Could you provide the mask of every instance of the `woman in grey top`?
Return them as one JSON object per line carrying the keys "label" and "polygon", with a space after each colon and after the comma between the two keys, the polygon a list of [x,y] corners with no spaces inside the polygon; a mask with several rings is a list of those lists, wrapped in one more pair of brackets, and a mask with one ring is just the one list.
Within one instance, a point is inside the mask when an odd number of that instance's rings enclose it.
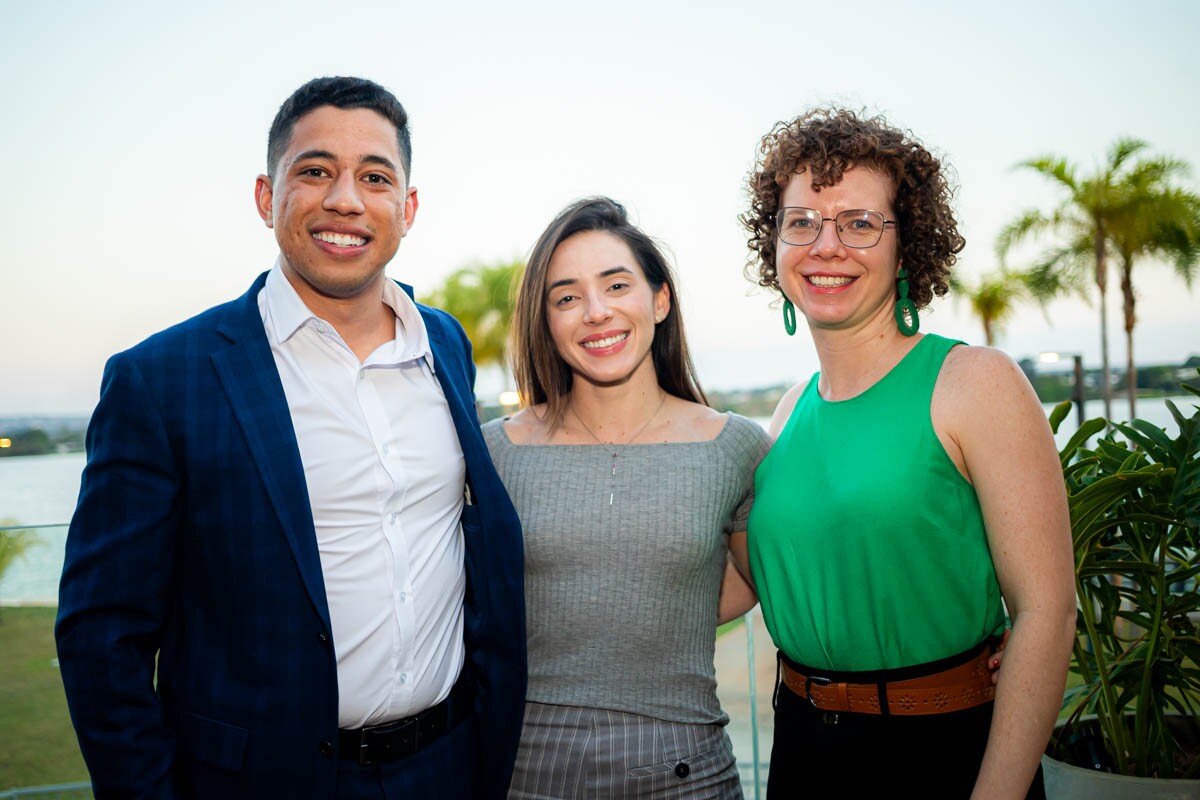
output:
{"label": "woman in grey top", "polygon": [[711,410],[694,376],[669,267],[653,241],[629,222],[623,207],[605,197],[575,202],[557,216],[535,245],[520,289],[513,327],[514,372],[527,407],[509,419],[492,422],[483,428],[491,454],[521,517],[525,538],[529,681],[525,722],[510,794],[512,798],[652,797],[741,798],[737,769],[715,692],[713,661],[715,626],[748,610],[755,595],[727,562],[728,534],[745,530],[751,475],[770,442],[761,427],[745,418]]}

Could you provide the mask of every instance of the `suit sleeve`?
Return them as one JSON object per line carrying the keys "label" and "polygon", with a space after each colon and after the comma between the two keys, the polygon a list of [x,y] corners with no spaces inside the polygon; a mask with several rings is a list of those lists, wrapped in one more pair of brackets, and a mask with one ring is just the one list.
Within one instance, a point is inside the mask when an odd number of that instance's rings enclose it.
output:
{"label": "suit sleeve", "polygon": [[173,737],[163,725],[161,706],[155,690],[155,660],[169,613],[180,480],[160,410],[137,365],[129,354],[120,354],[106,364],[99,402],[86,433],[88,457],[78,503],[68,534],[55,632],[62,676],[72,719],[97,797],[164,798],[175,796],[170,777],[175,749]]}
{"label": "suit sleeve", "polygon": [[457,320],[450,317],[453,323],[451,327],[456,333],[461,342],[464,353],[464,359],[468,380],[468,386],[471,401],[475,403],[475,386],[477,374],[477,369],[473,359],[473,351],[472,344],[465,331]]}
{"label": "suit sleeve", "polygon": [[[467,566],[470,589],[466,619],[467,655],[476,673],[476,708],[481,740],[480,776],[484,778],[477,789],[479,800],[502,800],[506,796],[520,739],[525,702],[527,669],[523,574],[523,548],[517,515],[490,458],[475,417],[459,431],[478,508],[479,529],[468,538]],[[470,341],[457,321],[445,314],[446,325],[462,345],[466,401],[473,406],[476,371]]]}

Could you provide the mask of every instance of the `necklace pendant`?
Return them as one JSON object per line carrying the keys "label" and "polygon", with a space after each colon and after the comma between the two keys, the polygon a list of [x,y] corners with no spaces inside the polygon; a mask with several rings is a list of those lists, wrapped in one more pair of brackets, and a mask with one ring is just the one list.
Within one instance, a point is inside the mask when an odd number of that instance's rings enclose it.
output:
{"label": "necklace pendant", "polygon": [[615,482],[617,459],[621,448],[635,442],[657,416],[665,403],[668,395],[664,391],[655,410],[635,432],[619,445],[615,442],[603,442],[579,415],[573,406],[568,406],[569,412],[574,416],[581,426],[599,446],[609,446],[611,455],[610,490],[609,507],[613,506],[615,501]]}

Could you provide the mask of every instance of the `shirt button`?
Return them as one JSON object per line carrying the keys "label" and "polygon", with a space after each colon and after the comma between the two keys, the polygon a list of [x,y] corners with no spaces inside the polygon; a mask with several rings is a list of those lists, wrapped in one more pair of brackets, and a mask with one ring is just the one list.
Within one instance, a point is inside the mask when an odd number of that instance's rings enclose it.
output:
{"label": "shirt button", "polygon": [[676,767],[674,771],[676,775],[679,779],[685,779],[690,773],[690,766],[684,762],[680,762]]}
{"label": "shirt button", "polygon": [[407,673],[401,673],[399,677],[400,682],[402,685],[406,684],[407,680]]}
{"label": "shirt button", "polygon": [[332,758],[334,752],[334,748],[331,742],[327,741],[322,741],[319,745],[319,751],[321,755],[327,758]]}
{"label": "shirt button", "polygon": [[392,512],[389,516],[389,520],[392,524],[396,524],[399,519],[399,512]]}
{"label": "shirt button", "polygon": [[399,599],[401,603],[402,603],[406,602],[407,596],[406,592],[402,591],[399,594]]}

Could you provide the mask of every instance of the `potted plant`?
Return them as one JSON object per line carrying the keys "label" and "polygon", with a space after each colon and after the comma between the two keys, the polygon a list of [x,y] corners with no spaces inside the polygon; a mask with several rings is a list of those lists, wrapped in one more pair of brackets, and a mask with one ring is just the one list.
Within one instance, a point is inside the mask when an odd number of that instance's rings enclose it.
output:
{"label": "potted plant", "polygon": [[[1061,451],[1071,518],[1079,609],[1071,669],[1081,682],[1068,687],[1063,705],[1070,712],[1056,730],[1043,761],[1048,797],[1200,797],[1200,630],[1200,586],[1200,409],[1194,406],[1189,417],[1167,400],[1180,434],[1172,439],[1162,429],[1141,419],[1118,425],[1097,418],[1084,423]],[[1106,785],[1072,789],[1062,781],[1078,777],[1103,781]],[[1051,412],[1051,425],[1055,430],[1071,408],[1066,402]],[[1148,794],[1148,779],[1156,779],[1166,795]],[[1184,384],[1185,390],[1200,397],[1199,387]],[[1108,428],[1091,448],[1086,442]],[[1127,783],[1131,792],[1113,788]]]}

